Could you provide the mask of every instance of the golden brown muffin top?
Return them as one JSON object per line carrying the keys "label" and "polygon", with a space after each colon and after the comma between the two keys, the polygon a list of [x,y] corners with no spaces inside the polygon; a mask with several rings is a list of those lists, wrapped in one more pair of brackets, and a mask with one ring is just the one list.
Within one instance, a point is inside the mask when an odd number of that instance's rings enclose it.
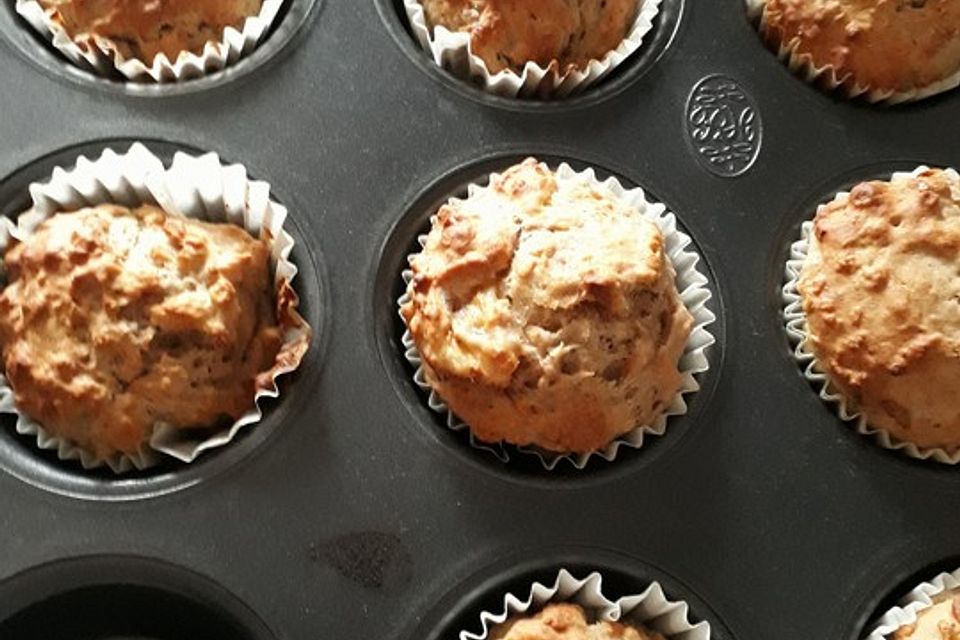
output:
{"label": "golden brown muffin top", "polygon": [[933,599],[934,603],[931,607],[921,610],[918,614],[915,623],[902,627],[895,632],[892,640],[960,640],[960,595],[955,590],[941,593]]}
{"label": "golden brown muffin top", "polygon": [[858,85],[881,90],[907,91],[927,86],[960,71],[960,0],[766,0],[767,39],[773,47],[783,43],[796,43],[798,54],[809,54],[817,67],[832,66],[841,80],[849,73]]}
{"label": "golden brown muffin top", "polygon": [[0,297],[0,334],[5,372],[15,392],[17,408],[50,431],[103,458],[117,452],[134,453],[148,439],[154,426],[162,422],[176,428],[210,427],[222,419],[235,419],[253,407],[254,391],[268,382],[256,378],[273,367],[282,341],[282,329],[278,327],[268,245],[235,225],[210,223],[167,215],[155,206],[144,206],[131,210],[119,206],[105,205],[59,214],[44,221],[26,241],[10,248],[4,256],[9,283]]}
{"label": "golden brown muffin top", "polygon": [[893,180],[862,183],[853,188],[849,195],[820,208],[815,218],[809,253],[799,280],[813,351],[832,379],[857,403],[870,424],[886,429],[899,438],[923,446],[955,450],[960,444],[960,411],[955,400],[960,390],[960,182],[955,173],[932,169],[913,177],[896,176]]}
{"label": "golden brown muffin top", "polygon": [[175,62],[182,51],[200,55],[206,43],[219,41],[227,26],[241,30],[247,17],[259,15],[262,0],[39,0],[42,5],[75,41],[83,41],[92,36],[98,36],[110,40],[124,57],[138,59],[150,66],[157,54],[164,53],[171,62]]}
{"label": "golden brown muffin top", "polygon": [[691,330],[692,319],[679,299],[659,228],[640,212],[584,179],[559,180],[546,166],[528,158],[464,200],[450,202],[438,211],[422,252],[411,259],[410,301],[401,309],[424,361],[429,381],[457,415],[463,418],[481,440],[537,445],[555,451],[591,451],[660,414],[680,386],[677,362]]}
{"label": "golden brown muffin top", "polygon": [[543,610],[532,616],[517,616],[494,628],[491,634],[491,640],[665,640],[662,635],[645,629],[636,625],[604,621],[589,624],[584,611],[578,604],[548,604]]}
{"label": "golden brown muffin top", "polygon": [[638,0],[421,0],[430,30],[441,24],[451,31],[470,33],[472,53],[482,58],[491,74],[507,69],[520,73],[529,60],[543,67],[555,64],[559,72],[564,73],[570,68],[584,68],[590,60],[601,59],[620,44],[629,33],[638,12]]}

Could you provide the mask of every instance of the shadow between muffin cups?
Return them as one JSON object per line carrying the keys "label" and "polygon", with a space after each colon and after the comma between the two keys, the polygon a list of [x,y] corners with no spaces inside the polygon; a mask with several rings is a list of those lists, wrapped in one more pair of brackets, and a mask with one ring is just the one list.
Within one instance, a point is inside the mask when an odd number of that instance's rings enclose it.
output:
{"label": "shadow between muffin cups", "polygon": [[[667,431],[669,417],[683,415],[688,411],[684,395],[700,390],[697,376],[710,369],[706,351],[716,340],[707,327],[717,319],[706,305],[713,295],[707,287],[709,281],[703,270],[698,268],[702,258],[693,250],[692,238],[678,229],[676,218],[663,204],[648,202],[641,188],[626,189],[614,176],[600,182],[592,168],[577,172],[566,163],[561,163],[555,172],[558,180],[586,181],[637,209],[647,218],[657,225],[664,237],[665,252],[674,271],[674,280],[680,299],[693,318],[693,326],[678,365],[681,376],[681,386],[671,402],[650,425],[640,425],[615,439],[600,450],[579,454],[561,454],[534,447],[507,447],[502,443],[485,443],[475,438],[468,425],[451,412],[443,400],[427,382],[421,356],[401,314],[405,330],[401,339],[405,358],[414,369],[413,382],[428,396],[427,403],[431,410],[445,417],[447,427],[454,431],[468,433],[470,447],[488,452],[504,463],[509,462],[512,451],[536,458],[546,471],[555,471],[563,460],[579,471],[583,471],[594,456],[611,462],[616,459],[621,447],[640,449],[649,435],[661,436]],[[408,302],[407,286],[412,278],[412,271],[406,269],[401,274],[404,292],[397,301],[398,309]],[[467,190],[468,197],[482,192],[501,176],[497,172],[488,176],[488,185],[470,184]],[[418,241],[422,247],[427,236],[420,235]]]}
{"label": "shadow between muffin cups", "polygon": [[205,76],[222,70],[248,55],[259,45],[276,21],[285,0],[263,0],[258,15],[246,17],[239,30],[231,26],[224,27],[219,40],[207,42],[200,54],[182,50],[174,61],[161,51],[149,64],[136,58],[127,58],[109,38],[91,34],[76,40],[58,20],[54,19],[53,12],[43,8],[38,0],[16,0],[15,10],[29,25],[67,59],[77,67],[104,77],[119,76],[131,82],[148,83],[162,83],[181,82]]}
{"label": "shadow between muffin cups", "polygon": [[[870,437],[883,448],[899,452],[918,460],[930,460],[949,465],[960,465],[960,448],[952,454],[944,449],[932,447],[921,447],[911,442],[900,440],[884,429],[871,425],[861,413],[853,400],[847,397],[831,379],[817,360],[809,344],[809,335],[807,322],[803,307],[803,300],[798,287],[800,275],[808,254],[814,226],[813,220],[802,222],[800,239],[792,243],[784,273],[785,282],[782,288],[783,321],[790,344],[794,347],[793,356],[801,368],[805,379],[817,390],[820,398],[833,407],[842,421],[850,423],[859,434]],[[915,177],[929,169],[925,166],[920,166],[912,172],[896,172],[891,175],[893,179]],[[843,201],[850,196],[849,191],[840,191],[831,202]],[[960,180],[960,176],[952,169],[945,170]]]}
{"label": "shadow between muffin cups", "polygon": [[610,51],[601,59],[591,59],[585,68],[561,72],[555,59],[547,68],[528,60],[521,73],[506,69],[492,74],[483,59],[472,52],[470,33],[453,32],[440,24],[430,29],[420,0],[403,0],[403,8],[415,39],[430,56],[436,65],[463,79],[476,81],[483,90],[494,95],[515,98],[562,98],[580,92],[597,83],[641,48],[645,36],[651,31],[662,0],[640,0],[636,16],[626,36],[616,48]]}
{"label": "shadow between muffin cups", "polygon": [[695,624],[689,620],[689,607],[686,602],[670,600],[665,594],[660,584],[654,580],[642,593],[622,597],[615,601],[610,600],[602,593],[602,574],[594,571],[581,580],[566,569],[561,568],[552,584],[532,583],[528,593],[519,595],[508,593],[504,595],[502,608],[495,611],[483,611],[480,615],[481,628],[478,633],[462,630],[459,634],[459,640],[487,640],[495,628],[515,616],[532,615],[549,604],[560,603],[569,603],[581,606],[587,614],[588,621],[606,621],[640,625],[662,634],[669,640],[711,640],[711,630],[708,622],[702,621]]}
{"label": "shadow between muffin cups", "polygon": [[[818,67],[811,54],[798,52],[800,42],[798,38],[788,41],[776,42],[776,55],[795,74],[810,84],[820,85],[829,91],[838,91],[846,98],[861,98],[871,103],[884,103],[893,105],[921,100],[957,88],[960,84],[960,69],[944,78],[925,86],[917,87],[909,91],[884,90],[858,83],[850,73],[839,76],[835,66],[827,64]],[[768,0],[744,0],[747,16],[754,23],[762,38],[773,48],[775,40],[769,31],[766,7]]]}
{"label": "shadow between muffin cups", "polygon": [[227,445],[242,428],[260,421],[263,415],[259,407],[260,398],[278,396],[277,378],[297,369],[310,343],[311,329],[297,311],[299,299],[291,284],[298,269],[289,259],[295,241],[283,228],[288,210],[271,199],[268,183],[250,180],[242,164],[223,166],[215,153],[195,157],[178,151],[169,167],[139,142],[121,155],[108,148],[94,161],[81,156],[73,169],[55,168],[50,182],[30,184],[32,207],[18,217],[16,225],[5,217],[0,226],[0,250],[5,251],[11,240],[25,240],[41,222],[58,212],[67,212],[101,204],[129,206],[152,204],[170,215],[234,224],[269,244],[279,327],[283,330],[283,342],[270,370],[258,373],[250,409],[230,425],[199,430],[179,430],[162,423],[156,424],[149,440],[136,454],[118,453],[102,459],[64,439],[56,437],[17,409],[14,392],[4,376],[0,374],[0,412],[16,415],[16,429],[19,434],[35,436],[38,448],[55,451],[61,460],[77,460],[86,470],[107,466],[115,473],[147,469],[161,462],[162,454],[189,464],[205,451]]}

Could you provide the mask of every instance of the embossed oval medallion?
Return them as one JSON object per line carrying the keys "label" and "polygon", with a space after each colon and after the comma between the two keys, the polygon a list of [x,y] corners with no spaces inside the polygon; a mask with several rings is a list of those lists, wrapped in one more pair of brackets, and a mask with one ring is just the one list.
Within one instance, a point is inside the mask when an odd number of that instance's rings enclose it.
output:
{"label": "embossed oval medallion", "polygon": [[735,79],[721,75],[711,75],[700,80],[689,95],[686,111],[686,126],[688,138],[698,160],[709,171],[721,177],[734,177],[744,174],[752,166],[758,155],[762,140],[762,124],[760,115],[753,100]]}

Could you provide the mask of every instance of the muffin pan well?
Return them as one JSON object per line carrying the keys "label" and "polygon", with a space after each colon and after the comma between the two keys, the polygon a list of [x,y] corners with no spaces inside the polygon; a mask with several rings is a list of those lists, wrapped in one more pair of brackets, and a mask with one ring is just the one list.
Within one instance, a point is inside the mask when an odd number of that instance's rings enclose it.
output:
{"label": "muffin pan well", "polygon": [[[20,577],[34,572],[46,600],[60,591],[60,578],[41,569],[88,556],[134,556],[188,569],[219,584],[263,625],[245,625],[258,638],[366,637],[383,640],[457,637],[454,629],[477,622],[476,597],[499,601],[508,582],[496,576],[534,564],[556,573],[560,549],[583,548],[577,568],[626,573],[630,593],[655,578],[726,640],[863,638],[884,597],[901,594],[941,563],[956,565],[960,473],[888,452],[844,426],[804,379],[791,353],[781,315],[783,272],[789,246],[817,204],[852,182],[920,164],[960,166],[955,126],[960,91],[891,109],[824,94],[795,76],[766,50],[738,0],[664,0],[655,35],[617,75],[567,102],[536,103],[497,99],[443,73],[410,39],[394,3],[383,0],[292,0],[280,26],[253,55],[222,75],[152,91],[76,73],[17,22],[9,0],[0,10],[0,211],[15,216],[26,199],[26,186],[82,153],[139,140],[171,154],[179,142],[244,165],[288,207],[297,238],[298,290],[317,336],[302,370],[284,383],[264,422],[224,449],[149,477],[94,475],[39,455],[14,435],[12,421],[0,419],[0,621],[38,601]],[[579,472],[549,474],[502,463],[449,434],[425,405],[399,350],[398,274],[434,207],[477,177],[527,155],[576,161],[642,186],[676,213],[709,267],[715,292],[714,359],[688,414],[642,449]],[[728,78],[748,97],[760,125],[757,157],[733,178],[714,174],[691,142],[687,103],[705,78]],[[725,128],[707,131],[722,146]]]}
{"label": "muffin pan well", "polygon": [[[677,437],[695,427],[702,408],[707,406],[716,381],[716,366],[722,359],[723,314],[718,311],[722,305],[712,271],[699,249],[694,235],[684,226],[682,216],[667,205],[667,209],[677,216],[679,230],[693,238],[689,250],[701,257],[696,269],[709,279],[704,287],[711,295],[705,306],[717,318],[705,327],[715,341],[704,349],[708,370],[695,375],[700,390],[684,394],[687,410],[685,414],[668,418],[664,435],[647,434],[643,441],[642,454],[628,446],[620,446],[612,463],[595,454],[585,465],[593,472],[585,474],[575,468],[574,459],[562,460],[541,457],[530,451],[511,446],[489,445],[472,440],[467,429],[452,430],[448,423],[448,413],[429,408],[428,393],[415,382],[415,368],[406,356],[402,338],[407,327],[399,316],[397,302],[406,289],[401,273],[407,266],[409,256],[422,250],[417,238],[429,231],[431,216],[451,198],[465,198],[469,184],[486,185],[490,174],[499,172],[525,159],[523,154],[505,152],[486,157],[480,157],[439,177],[416,196],[399,219],[384,245],[375,286],[373,316],[383,362],[402,400],[416,417],[416,422],[427,429],[431,438],[452,446],[456,454],[487,463],[487,467],[498,473],[508,473],[522,479],[532,480],[558,475],[568,480],[583,481],[606,472],[606,466],[618,467],[627,460],[648,464],[655,455],[650,451],[662,449],[658,440]],[[614,176],[627,189],[638,186],[633,180],[605,169],[596,162],[586,162],[573,157],[539,153],[529,148],[526,155],[534,155],[554,169],[565,162],[577,172],[593,167],[600,182]],[[644,188],[645,198],[651,202],[660,202],[655,194]]]}

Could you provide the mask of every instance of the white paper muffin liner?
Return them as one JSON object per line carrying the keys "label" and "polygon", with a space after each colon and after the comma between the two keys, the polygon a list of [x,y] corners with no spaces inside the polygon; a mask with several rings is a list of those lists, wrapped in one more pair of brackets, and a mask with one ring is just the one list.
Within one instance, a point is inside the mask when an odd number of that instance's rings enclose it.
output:
{"label": "white paper muffin liner", "polygon": [[[595,451],[581,454],[560,454],[535,447],[513,447],[515,451],[537,457],[546,470],[554,470],[563,459],[579,470],[584,469],[592,457],[597,456],[609,462],[614,461],[622,447],[640,449],[649,435],[660,436],[666,432],[669,417],[683,415],[688,411],[684,396],[700,389],[696,376],[710,369],[706,351],[716,341],[706,328],[717,319],[706,305],[712,296],[707,286],[709,280],[699,267],[700,257],[691,247],[692,239],[677,228],[676,218],[663,204],[648,202],[641,188],[625,189],[616,178],[611,177],[601,183],[592,168],[578,173],[565,162],[556,169],[557,180],[588,181],[638,210],[657,225],[664,236],[666,252],[675,270],[675,282],[681,300],[694,319],[693,328],[678,364],[681,375],[680,389],[671,402],[652,424],[639,426]],[[406,330],[402,337],[406,360],[415,367],[414,382],[428,397],[428,408],[446,416],[447,427],[458,432],[468,432],[471,447],[488,451],[505,463],[511,459],[503,443],[485,443],[476,439],[466,423],[455,416],[426,380],[421,357],[410,332]],[[476,195],[500,177],[498,173],[490,174],[487,186],[469,185],[468,196]],[[413,273],[407,268],[402,274],[404,284],[408,285]],[[404,293],[397,301],[401,308],[409,299],[405,287]],[[426,234],[417,237],[421,247],[426,243]]]}
{"label": "white paper muffin liner", "polygon": [[595,571],[583,579],[578,579],[565,569],[561,569],[551,586],[535,582],[527,594],[519,596],[509,593],[504,596],[502,609],[495,612],[484,611],[480,614],[481,626],[480,634],[461,630],[458,640],[486,640],[494,628],[514,616],[527,614],[532,615],[550,603],[571,603],[579,605],[596,621],[631,623],[661,633],[668,640],[709,640],[711,636],[710,624],[704,621],[694,624],[689,621],[689,607],[686,602],[669,600],[658,582],[654,581],[640,594],[625,596],[615,601],[610,600],[602,594],[602,575]]}
{"label": "white paper muffin liner", "polygon": [[508,68],[494,74],[490,72],[482,58],[473,54],[469,33],[453,32],[440,24],[431,32],[426,19],[424,10],[419,0],[403,0],[410,26],[421,47],[430,54],[435,63],[461,78],[479,81],[486,92],[506,97],[564,97],[587,88],[604,77],[640,48],[644,37],[651,30],[662,0],[640,0],[637,16],[626,37],[620,44],[601,59],[593,59],[582,69],[574,69],[561,73],[555,64],[545,68],[534,62],[527,62],[520,74]]}
{"label": "white paper muffin liner", "polygon": [[285,330],[283,343],[274,367],[267,372],[269,385],[259,384],[249,410],[231,425],[212,432],[182,431],[163,424],[157,425],[147,445],[134,455],[117,454],[102,460],[69,442],[51,434],[35,421],[17,410],[13,391],[4,376],[0,375],[0,413],[15,414],[17,433],[35,437],[38,448],[55,451],[61,460],[78,460],[86,470],[106,465],[116,473],[146,469],[161,461],[162,454],[186,463],[193,462],[202,452],[228,444],[241,429],[263,419],[259,406],[261,398],[278,396],[277,378],[296,369],[309,345],[311,330],[296,310],[298,299],[291,285],[298,268],[288,259],[295,241],[283,228],[287,213],[286,208],[270,199],[270,186],[264,182],[250,180],[243,165],[222,165],[215,152],[196,157],[177,152],[169,169],[142,144],[136,143],[120,156],[109,148],[93,161],[81,156],[73,169],[54,168],[50,182],[30,184],[32,207],[19,216],[15,224],[7,217],[0,224],[0,253],[4,253],[11,239],[24,240],[44,220],[58,212],[71,211],[98,204],[110,203],[132,207],[142,204],[156,204],[169,214],[238,225],[269,243],[277,298],[283,301],[285,318],[277,318]]}
{"label": "white paper muffin liner", "polygon": [[53,19],[53,11],[47,12],[37,0],[16,0],[16,11],[70,61],[82,69],[106,76],[119,73],[130,81],[148,83],[165,83],[189,80],[222,70],[253,51],[270,28],[277,16],[284,0],[263,0],[259,15],[247,17],[240,31],[232,27],[225,28],[219,41],[207,41],[201,55],[184,50],[172,61],[163,53],[157,55],[150,65],[136,58],[125,58],[109,39],[98,36],[89,36],[75,41],[64,27]]}
{"label": "white paper muffin liner", "polygon": [[894,633],[901,627],[915,623],[920,612],[934,605],[934,598],[945,592],[960,589],[960,568],[950,573],[942,573],[929,582],[923,582],[912,590],[901,600],[899,604],[882,615],[877,621],[867,640],[892,640]]}
{"label": "white paper muffin liner", "polygon": [[[953,465],[960,463],[960,450],[952,454],[941,448],[924,448],[912,443],[900,440],[885,430],[868,424],[865,417],[860,414],[854,402],[845,396],[841,389],[830,380],[824,369],[816,360],[808,340],[808,329],[798,285],[800,274],[808,254],[814,225],[812,221],[805,221],[801,227],[801,238],[792,244],[785,270],[785,283],[782,289],[783,313],[787,333],[794,350],[794,356],[803,371],[804,377],[817,389],[822,400],[835,407],[838,416],[844,421],[852,424],[858,433],[871,437],[883,448],[901,452],[918,460],[933,460],[941,463]],[[894,173],[891,179],[903,179],[917,176],[929,168],[922,166],[910,173],[902,172]],[[849,192],[839,192],[832,201],[836,202],[849,197]]]}
{"label": "white paper muffin liner", "polygon": [[[809,83],[822,83],[831,90],[838,90],[849,98],[861,98],[873,103],[896,104],[920,100],[955,88],[960,85],[960,69],[948,76],[931,84],[907,91],[883,90],[860,84],[854,81],[851,73],[839,76],[835,67],[831,65],[817,66],[809,53],[798,53],[799,40],[795,39],[791,41],[779,43],[777,55],[796,74]],[[766,0],[745,0],[748,16],[757,23],[758,29],[763,37],[767,35]]]}

